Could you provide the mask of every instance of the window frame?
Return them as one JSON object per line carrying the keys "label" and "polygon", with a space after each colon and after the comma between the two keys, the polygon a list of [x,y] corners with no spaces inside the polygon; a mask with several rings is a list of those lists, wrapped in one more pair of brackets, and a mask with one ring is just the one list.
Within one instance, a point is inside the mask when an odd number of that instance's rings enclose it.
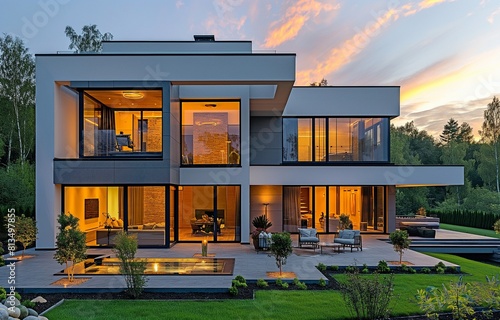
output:
{"label": "window frame", "polygon": [[[208,167],[242,167],[242,152],[241,125],[242,121],[241,99],[182,99],[180,102],[180,130],[180,150],[179,159],[180,167],[184,167],[188,168],[193,167],[199,168]],[[206,103],[229,102],[237,102],[239,106],[239,111],[238,109],[239,116],[238,118],[239,122],[238,126],[239,148],[239,164],[204,164],[184,163],[182,151],[183,147],[183,102],[202,102]]]}
{"label": "window frame", "polygon": [[[128,160],[132,159],[141,160],[152,158],[157,159],[163,159],[163,146],[164,144],[163,129],[165,125],[164,112],[164,99],[165,91],[163,87],[136,87],[124,86],[122,87],[88,87],[75,89],[78,93],[78,110],[79,114],[78,129],[78,137],[79,159],[118,160]],[[116,109],[113,111],[122,111],[141,112],[141,120],[143,120],[142,115],[144,111],[153,111],[160,112],[162,116],[162,132],[161,139],[162,151],[146,152],[139,154],[135,154],[132,152],[116,157],[108,155],[101,156],[97,155],[84,155],[84,137],[84,127],[85,97],[100,105],[104,105],[104,103],[96,99],[91,95],[86,92],[89,91],[129,91],[127,90],[144,91],[160,91],[162,96],[160,108],[151,108],[147,109],[141,108],[132,108]],[[141,131],[141,142],[143,134]]]}
{"label": "window frame", "polygon": [[[390,118],[382,116],[351,117],[343,116],[344,117],[321,116],[315,116],[311,117],[307,116],[287,116],[282,118],[282,126],[283,130],[281,134],[282,142],[282,149],[281,156],[283,165],[312,165],[316,166],[338,164],[338,165],[367,164],[390,164]],[[362,160],[329,160],[329,156],[330,152],[329,148],[330,144],[330,119],[380,119],[382,123],[386,118],[387,122],[387,149],[386,153],[387,160],[370,160],[366,161]],[[285,145],[284,134],[284,119],[311,119],[312,125],[311,131],[312,135],[311,156],[312,161],[299,161],[297,155],[297,160],[284,160],[283,146]],[[326,133],[325,138],[325,148],[326,146],[325,154],[327,155],[325,161],[316,160],[316,150],[315,146],[316,136],[316,119],[325,119],[325,129]],[[377,136],[376,135],[374,140],[377,146],[383,145],[376,140]],[[383,127],[383,125],[378,125],[379,127]],[[370,128],[375,127],[373,124]]]}

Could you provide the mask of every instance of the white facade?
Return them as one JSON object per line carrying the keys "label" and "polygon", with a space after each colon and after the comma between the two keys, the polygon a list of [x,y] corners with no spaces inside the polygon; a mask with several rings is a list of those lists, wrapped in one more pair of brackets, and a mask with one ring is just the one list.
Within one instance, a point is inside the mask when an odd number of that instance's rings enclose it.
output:
{"label": "white facade", "polygon": [[[360,163],[343,163],[340,167],[334,163],[324,166],[282,165],[283,136],[282,117],[376,117],[389,119],[399,115],[399,87],[354,87],[292,88],[295,80],[295,54],[252,54],[250,42],[238,42],[105,42],[103,54],[57,54],[36,56],[36,138],[36,210],[39,235],[36,248],[49,250],[55,246],[56,218],[65,208],[65,188],[92,187],[111,187],[109,193],[124,192],[130,199],[134,186],[173,186],[177,190],[164,200],[172,206],[165,209],[165,245],[183,240],[180,229],[183,219],[181,209],[172,207],[182,198],[177,193],[190,186],[239,186],[238,201],[229,201],[230,192],[226,190],[226,207],[230,202],[239,203],[239,212],[232,222],[235,236],[232,241],[246,243],[250,241],[251,219],[261,211],[258,200],[253,201],[251,186],[270,186],[276,202],[281,201],[274,186],[351,186],[383,186],[386,212],[384,232],[392,231],[395,212],[394,186],[463,185],[463,167],[401,167],[385,162],[378,165],[364,166]],[[82,133],[86,115],[82,109],[85,93],[93,90],[122,91],[131,88],[142,90],[154,89],[161,92],[161,149],[155,157],[105,157],[85,158],[82,154]],[[237,165],[209,166],[184,165],[182,103],[186,101],[227,101],[237,101],[239,108]],[[90,220],[88,230],[95,231],[103,225],[101,220],[89,214],[84,220]],[[273,218],[281,220],[280,204],[271,204]],[[106,208],[129,206],[120,194],[121,203]],[[124,209],[129,218],[133,209]],[[220,194],[217,198],[220,204],[223,198]],[[73,191],[67,188],[66,197]],[[274,229],[282,224],[277,220]],[[228,225],[231,218],[224,217]],[[83,212],[84,207],[74,209]]]}

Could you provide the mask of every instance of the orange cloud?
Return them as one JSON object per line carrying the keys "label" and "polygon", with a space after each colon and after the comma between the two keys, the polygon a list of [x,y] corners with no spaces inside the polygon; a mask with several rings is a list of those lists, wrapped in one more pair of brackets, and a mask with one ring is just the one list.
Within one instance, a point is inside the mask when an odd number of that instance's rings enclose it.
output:
{"label": "orange cloud", "polygon": [[339,5],[334,6],[330,4],[322,3],[316,0],[300,0],[300,1],[287,9],[285,13],[284,18],[274,24],[275,26],[270,32],[263,45],[266,48],[279,46],[281,44],[296,37],[307,21],[312,17],[317,16],[323,11],[330,11],[339,8]]}
{"label": "orange cloud", "polygon": [[420,8],[423,9],[429,8],[433,6],[444,2],[448,2],[448,0],[424,0],[420,2],[419,5]]}
{"label": "orange cloud", "polygon": [[446,1],[455,1],[453,0],[422,0],[418,5],[406,4],[398,8],[388,9],[385,13],[363,29],[359,31],[350,38],[331,50],[325,62],[318,63],[315,68],[301,71],[297,73],[297,84],[306,85],[323,78],[327,75],[339,69],[350,61],[363,50],[371,39],[379,34],[381,28],[390,23],[399,19],[400,16],[410,16],[422,10]]}
{"label": "orange cloud", "polygon": [[392,20],[397,20],[399,16],[397,11],[391,9],[371,24],[369,24],[361,31],[357,33],[349,39],[345,41],[338,47],[331,50],[326,61],[318,64],[315,68],[298,72],[297,77],[297,81],[304,84],[311,83],[322,78],[326,75],[337,70],[346,64],[351,61],[352,57],[360,53],[369,41],[371,37],[379,33],[381,28]]}

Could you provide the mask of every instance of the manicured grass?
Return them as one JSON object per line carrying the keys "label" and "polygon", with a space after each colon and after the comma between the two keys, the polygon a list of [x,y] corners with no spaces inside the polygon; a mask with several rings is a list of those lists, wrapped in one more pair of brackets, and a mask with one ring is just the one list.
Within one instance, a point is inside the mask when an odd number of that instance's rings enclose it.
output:
{"label": "manicured grass", "polygon": [[486,236],[500,239],[500,234],[496,234],[494,230],[488,230],[482,229],[463,226],[462,226],[440,223],[440,228],[444,229],[449,230],[467,233],[478,235]]}
{"label": "manicured grass", "polygon": [[[339,291],[270,291],[256,291],[256,300],[168,301],[158,301],[78,300],[68,301],[45,315],[50,319],[91,319],[95,320],[112,319],[247,319],[348,319],[349,315]],[[458,275],[396,274],[395,279],[395,298],[391,304],[392,315],[405,315],[421,313],[414,299],[417,289],[424,289],[428,286],[436,286],[458,280]],[[431,253],[430,255],[442,260],[461,265],[463,272],[468,274],[463,278],[467,281],[484,281],[485,276],[498,275],[498,267],[447,254]],[[346,276],[337,274],[335,278],[342,281]]]}

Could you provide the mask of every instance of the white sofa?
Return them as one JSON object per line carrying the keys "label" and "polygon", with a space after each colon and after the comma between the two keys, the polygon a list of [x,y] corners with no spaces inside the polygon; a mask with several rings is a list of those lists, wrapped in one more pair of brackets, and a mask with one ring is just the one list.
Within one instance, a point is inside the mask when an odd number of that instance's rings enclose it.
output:
{"label": "white sofa", "polygon": [[338,243],[342,245],[344,248],[348,245],[351,249],[351,253],[353,248],[356,248],[357,250],[361,249],[362,252],[362,239],[361,235],[360,230],[350,230],[346,229],[344,230],[340,230],[338,234],[336,234],[334,239],[334,243]]}

